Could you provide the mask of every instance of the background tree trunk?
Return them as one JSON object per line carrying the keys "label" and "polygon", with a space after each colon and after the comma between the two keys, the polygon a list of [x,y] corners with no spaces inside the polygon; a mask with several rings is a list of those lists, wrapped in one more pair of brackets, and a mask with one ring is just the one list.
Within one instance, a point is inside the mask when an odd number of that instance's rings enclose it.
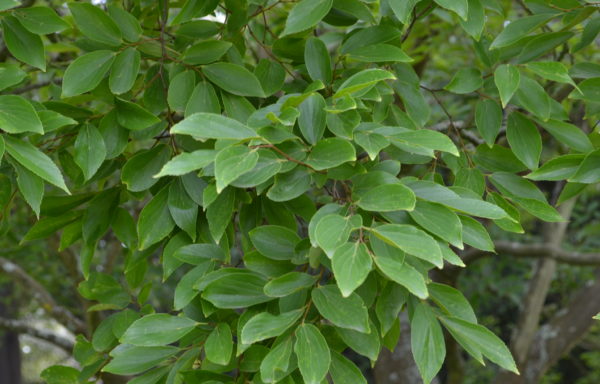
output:
{"label": "background tree trunk", "polygon": [[[19,334],[13,331],[0,329],[0,384],[21,384],[22,380],[21,373],[21,354],[19,340]],[[0,317],[9,319],[14,317],[14,310],[11,310],[11,304],[5,301],[0,301]],[[11,283],[0,286],[0,297],[10,299],[12,288]]]}

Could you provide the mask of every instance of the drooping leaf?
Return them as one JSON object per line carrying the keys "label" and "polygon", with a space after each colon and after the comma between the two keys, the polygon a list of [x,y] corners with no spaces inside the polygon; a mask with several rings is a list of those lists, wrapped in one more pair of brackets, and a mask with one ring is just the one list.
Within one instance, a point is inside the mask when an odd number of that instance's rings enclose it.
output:
{"label": "drooping leaf", "polygon": [[45,71],[46,67],[44,46],[40,37],[24,28],[20,22],[14,16],[8,15],[3,17],[2,24],[3,37],[7,48],[12,55],[17,59],[27,64]]}
{"label": "drooping leaf", "polygon": [[298,365],[303,378],[306,384],[320,384],[328,372],[331,361],[331,354],[325,338],[313,324],[302,324],[296,331],[296,341],[294,345],[294,351],[298,359]]}
{"label": "drooping leaf", "polygon": [[313,302],[321,315],[335,325],[339,327],[351,329],[359,332],[366,333],[370,331],[368,320],[368,313],[363,301],[356,293],[352,293],[347,297],[344,298],[336,285],[326,285],[312,290],[312,295]]}

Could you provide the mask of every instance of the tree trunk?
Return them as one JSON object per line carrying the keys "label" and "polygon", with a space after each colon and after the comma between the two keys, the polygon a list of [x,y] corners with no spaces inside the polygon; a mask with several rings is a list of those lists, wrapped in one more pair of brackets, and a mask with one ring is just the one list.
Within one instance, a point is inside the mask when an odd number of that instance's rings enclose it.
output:
{"label": "tree trunk", "polygon": [[[0,384],[21,384],[22,380],[21,375],[21,354],[18,333],[8,330],[0,329]],[[5,301],[0,301],[0,317],[12,318],[15,312],[10,309],[11,305]],[[0,297],[5,298],[10,298],[12,289],[10,284],[0,286]]]}

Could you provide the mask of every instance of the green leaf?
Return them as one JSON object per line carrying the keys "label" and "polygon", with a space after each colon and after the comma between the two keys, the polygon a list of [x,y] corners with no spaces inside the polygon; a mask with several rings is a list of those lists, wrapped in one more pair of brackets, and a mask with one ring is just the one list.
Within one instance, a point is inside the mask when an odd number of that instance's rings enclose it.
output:
{"label": "green leaf", "polygon": [[110,69],[115,58],[114,52],[107,50],[98,50],[83,55],[75,59],[66,69],[63,77],[62,92],[62,97],[70,97],[79,95],[90,91],[96,88]]}
{"label": "green leaf", "polygon": [[27,73],[25,72],[15,64],[4,64],[0,66],[0,91],[18,84],[22,81],[27,77]]}
{"label": "green leaf", "polygon": [[483,32],[485,24],[485,10],[481,0],[468,0],[468,14],[466,19],[458,19],[462,27],[474,40],[479,41]]}
{"label": "green leaf", "polygon": [[460,94],[465,94],[470,93],[475,91],[483,86],[483,81],[481,71],[475,68],[465,68],[459,70],[453,77],[451,81],[443,88],[453,93]]}
{"label": "green leaf", "polygon": [[574,154],[572,155],[565,155],[554,158],[550,160],[533,172],[525,176],[529,179],[538,181],[539,180],[543,180],[556,181],[570,179],[577,171],[585,156],[582,154]]}
{"label": "green leaf", "polygon": [[258,78],[244,67],[236,64],[220,62],[203,67],[203,72],[209,80],[224,90],[235,95],[243,96],[266,97]]}
{"label": "green leaf", "polygon": [[519,105],[520,105],[528,111],[545,121],[551,117],[552,100],[541,85],[536,81],[529,77],[523,76],[520,83],[519,89],[516,93],[516,97]]}
{"label": "green leaf", "polygon": [[309,287],[313,285],[317,279],[317,277],[300,272],[293,271],[277,277],[266,284],[264,288],[264,293],[270,297],[283,297],[288,296],[296,292]]}
{"label": "green leaf", "polygon": [[463,241],[473,247],[486,251],[490,252],[494,252],[494,245],[487,231],[483,225],[476,220],[470,217],[464,216],[460,216],[461,221],[463,229]]}
{"label": "green leaf", "polygon": [[600,95],[600,78],[596,77],[594,78],[586,79],[578,84],[578,89],[574,90],[570,95],[569,98],[574,99],[580,99],[592,103],[596,103]]}
{"label": "green leaf", "polygon": [[160,171],[160,172],[152,177],[159,178],[165,176],[179,176],[187,174],[190,172],[203,168],[213,162],[218,151],[206,149],[204,150],[201,149],[190,153],[182,153],[174,157],[165,164]]}
{"label": "green leaf", "polygon": [[324,42],[320,38],[312,37],[306,40],[304,55],[304,60],[309,74],[313,81],[319,80],[326,84],[330,84],[332,80],[332,73],[330,55]]}
{"label": "green leaf", "polygon": [[425,384],[429,384],[435,377],[441,368],[445,358],[446,350],[444,338],[441,327],[432,310],[426,303],[418,303],[415,308],[411,320],[411,340],[412,354]]}
{"label": "green leaf", "polygon": [[327,374],[331,361],[331,356],[329,348],[324,337],[314,325],[310,324],[303,324],[296,329],[296,341],[294,345],[294,351],[298,359],[298,366],[305,384],[320,384]]}
{"label": "green leaf", "polygon": [[130,13],[126,11],[118,6],[114,4],[108,4],[106,7],[111,18],[118,26],[121,31],[123,37],[126,41],[133,42],[137,42],[143,32],[140,23],[137,18]]}
{"label": "green leaf", "polygon": [[168,88],[167,100],[170,107],[173,110],[181,112],[185,111],[195,87],[196,74],[191,70],[187,70],[176,75],[171,81]]}
{"label": "green leaf", "polygon": [[0,3],[0,11],[2,11],[19,6],[20,4],[20,2],[16,0],[1,0]]}
{"label": "green leaf", "polygon": [[42,123],[31,103],[20,96],[12,95],[0,95],[0,127],[3,131],[14,134],[26,132],[32,132],[40,134],[44,134]]}
{"label": "green leaf", "polygon": [[496,101],[489,99],[484,99],[477,102],[475,118],[477,128],[487,145],[491,147],[494,143],[502,125],[502,118],[503,120],[502,110]]}
{"label": "green leaf", "polygon": [[139,242],[139,249],[143,250],[165,238],[173,230],[175,223],[170,214],[168,204],[168,192],[169,188],[165,187],[158,192],[142,210],[139,217],[137,227]]}
{"label": "green leaf", "polygon": [[358,384],[367,384],[367,382],[359,368],[351,361],[338,352],[332,350],[331,353],[332,361],[331,359],[330,373],[334,384],[345,384],[349,383]]}
{"label": "green leaf", "polygon": [[288,15],[283,33],[282,32],[281,37],[303,31],[313,27],[321,21],[327,14],[330,10],[333,4],[333,0],[302,0],[294,6]]}
{"label": "green leaf", "polygon": [[220,114],[221,110],[221,106],[213,86],[209,82],[203,81],[196,85],[190,96],[186,107],[184,116],[187,118],[195,113],[202,112]]}
{"label": "green leaf", "polygon": [[418,200],[414,210],[408,213],[414,221],[429,232],[448,242],[459,249],[463,249],[462,238],[462,225],[457,215],[451,210],[440,204]]}
{"label": "green leaf", "polygon": [[536,74],[548,80],[557,82],[570,84],[576,86],[574,82],[569,75],[567,67],[563,63],[557,62],[546,61],[544,62],[533,62],[527,64],[527,68]]}
{"label": "green leaf", "polygon": [[76,25],[81,32],[89,39],[110,46],[119,46],[122,42],[122,34],[117,24],[105,13],[98,7],[88,3],[69,3],[68,6],[73,16]]}
{"label": "green leaf", "polygon": [[313,302],[321,315],[335,325],[339,327],[351,329],[359,332],[366,333],[370,332],[367,309],[362,299],[355,293],[351,293],[348,297],[344,298],[336,285],[327,285],[313,289],[311,294]]}
{"label": "green leaf", "polygon": [[266,59],[261,59],[255,69],[254,72],[261,84],[266,96],[269,96],[281,90],[284,84],[286,75],[284,67],[277,62]]}
{"label": "green leaf", "polygon": [[468,15],[468,11],[469,5],[467,0],[435,0],[436,3],[442,7],[454,12],[464,20],[467,20]]}
{"label": "green leaf", "polygon": [[233,350],[233,345],[231,329],[227,323],[219,323],[210,334],[206,340],[204,347],[207,360],[219,365],[225,365],[230,361]]}
{"label": "green leaf", "polygon": [[213,267],[213,263],[204,261],[206,262],[193,268],[183,275],[177,284],[174,291],[174,295],[173,308],[176,310],[180,310],[188,305],[200,292],[194,289],[195,282],[206,274],[209,269]]}
{"label": "green leaf", "polygon": [[407,253],[415,256],[436,265],[439,269],[443,267],[443,260],[441,252],[437,242],[430,236],[424,232],[410,225],[400,224],[386,224],[372,229],[375,235],[385,242],[402,250]]}
{"label": "green leaf", "polygon": [[596,150],[586,155],[584,159],[581,163],[576,172],[569,180],[571,182],[583,183],[588,184],[597,183],[600,179],[600,150]]}
{"label": "green leaf", "polygon": [[471,306],[468,301],[460,291],[450,286],[437,283],[430,283],[428,286],[431,297],[436,304],[448,314],[472,323],[477,323],[477,318]]}
{"label": "green leaf", "polygon": [[[293,349],[292,337],[289,337],[277,344],[271,349],[263,359],[260,365],[260,370],[261,378],[268,383],[274,383],[280,380],[289,374],[290,362]],[[292,368],[295,369],[295,363]]]}
{"label": "green leaf", "polygon": [[387,2],[389,6],[392,10],[395,16],[404,24],[408,24],[411,18],[413,10],[415,6],[420,0],[388,0]]}
{"label": "green leaf", "polygon": [[367,132],[359,131],[354,133],[354,141],[364,149],[365,149],[371,160],[375,160],[381,151],[390,145],[390,141],[385,137],[377,133],[371,132],[365,133]]}
{"label": "green leaf", "polygon": [[147,315],[133,322],[119,340],[122,344],[129,344],[137,346],[158,346],[170,344],[177,341],[195,328],[197,324],[195,321],[185,317],[174,316],[164,313],[153,314]]}
{"label": "green leaf", "polygon": [[274,152],[266,149],[259,149],[258,152],[259,157],[257,162],[253,169],[239,177],[231,183],[234,186],[240,188],[251,188],[261,184],[269,180],[281,170],[282,165],[280,160]]}
{"label": "green leaf", "polygon": [[19,190],[28,204],[36,214],[38,218],[40,214],[40,208],[44,192],[44,184],[43,179],[37,176],[26,168],[25,168],[17,163],[14,164],[17,177],[17,183]]}
{"label": "green leaf", "polygon": [[244,145],[236,145],[227,147],[219,152],[215,158],[215,173],[217,193],[219,193],[232,182],[242,175],[252,170],[258,162],[259,155],[256,149],[251,149]]}
{"label": "green leaf", "polygon": [[105,372],[121,375],[134,375],[155,367],[179,352],[179,348],[171,346],[143,347],[139,347],[128,345],[121,345],[114,349],[110,354],[112,359],[102,370]]}
{"label": "green leaf", "polygon": [[500,34],[495,38],[490,47],[490,49],[497,49],[511,45],[526,37],[530,33],[544,24],[548,21],[556,16],[556,13],[540,13],[530,16],[522,17],[507,24]]}
{"label": "green leaf", "polygon": [[375,311],[381,327],[381,333],[385,335],[390,331],[397,320],[400,312],[407,300],[408,296],[408,291],[399,285],[392,282],[387,282],[381,290],[376,303]]}
{"label": "green leaf", "polygon": [[360,199],[355,203],[361,208],[368,211],[383,212],[396,211],[401,210],[412,211],[415,207],[416,199],[414,193],[410,189],[403,185],[398,183],[399,184],[389,184],[376,186],[360,197]]}
{"label": "green leaf", "polygon": [[319,93],[314,93],[306,98],[299,106],[298,109],[300,114],[298,118],[298,125],[303,136],[309,143],[313,145],[317,144],[322,137],[325,130],[326,122],[326,103],[323,97]]}
{"label": "green leaf", "polygon": [[295,246],[300,240],[299,236],[293,231],[285,227],[273,225],[263,225],[253,229],[249,234],[252,243],[259,252],[270,259],[277,260],[289,260],[293,258],[295,254]]}
{"label": "green leaf", "polygon": [[138,75],[140,67],[141,56],[138,50],[133,47],[129,47],[117,55],[112,65],[111,72],[109,78],[109,86],[112,93],[119,95],[128,92],[133,86]]}
{"label": "green leaf", "polygon": [[6,152],[10,155],[21,165],[39,177],[69,193],[69,191],[65,184],[60,171],[50,158],[30,143],[21,139],[17,139],[7,135],[4,137],[6,144]]}
{"label": "green leaf", "polygon": [[60,18],[53,9],[49,7],[40,6],[38,7],[21,8],[14,12],[13,13],[23,26],[32,33],[42,35],[60,32],[70,27],[69,24]]}
{"label": "green leaf", "polygon": [[506,132],[508,141],[516,157],[525,164],[528,168],[533,170],[537,169],[542,149],[542,139],[534,123],[519,112],[512,112],[508,118]]}
{"label": "green leaf", "polygon": [[226,229],[230,223],[233,214],[235,199],[235,190],[227,187],[223,192],[219,194],[213,202],[206,208],[206,203],[204,206],[206,209],[206,216],[208,222],[210,233],[214,240],[219,243]]}
{"label": "green leaf", "polygon": [[89,180],[98,170],[106,158],[106,147],[102,136],[96,127],[90,124],[84,124],[81,128],[77,136],[74,146],[74,160],[81,169],[85,180]]}
{"label": "green leaf", "polygon": [[509,350],[503,342],[489,330],[480,325],[471,323],[456,317],[441,316],[440,319],[444,325],[451,333],[454,337],[465,349],[470,350],[464,345],[477,346],[482,354],[490,360],[505,369],[518,374],[519,372]]}
{"label": "green leaf", "polygon": [[46,67],[44,46],[40,36],[32,33],[23,27],[22,25],[14,16],[6,15],[2,21],[2,26],[4,41],[9,52],[17,59],[23,62],[39,69],[45,72]]}
{"label": "green leaf", "polygon": [[153,148],[148,150],[144,150],[137,153],[126,162],[121,171],[121,179],[129,191],[138,192],[146,190],[153,186],[158,180],[151,176],[156,175],[170,157],[171,151],[169,147],[165,145],[158,145]]}
{"label": "green leaf", "polygon": [[594,148],[589,138],[579,127],[559,120],[550,119],[546,121],[539,121],[539,124],[554,137],[558,141],[577,151],[586,153],[593,150]]}
{"label": "green leaf", "polygon": [[346,140],[339,138],[328,138],[320,141],[314,146],[307,159],[305,162],[317,170],[323,170],[335,167],[347,162],[356,160],[356,155],[354,147],[351,143]]}
{"label": "green leaf", "polygon": [[286,312],[279,315],[273,315],[266,312],[262,312],[254,316],[243,326],[241,334],[241,344],[252,344],[260,341],[279,336],[294,324],[303,314],[303,309],[298,309],[292,311]]}
{"label": "green leaf", "polygon": [[199,65],[212,63],[218,60],[231,48],[232,44],[229,42],[221,40],[206,40],[193,45],[186,50],[183,56],[183,62],[192,65]]}
{"label": "green leaf", "polygon": [[495,69],[494,76],[494,81],[499,92],[503,108],[505,108],[508,103],[519,88],[521,75],[519,71],[516,67],[509,64],[502,64]]}
{"label": "green leaf", "polygon": [[351,231],[355,228],[353,216],[344,217],[338,214],[328,214],[320,219],[315,229],[315,241],[326,253],[331,258],[336,248],[346,243]]}
{"label": "green leaf", "polygon": [[[443,133],[427,129],[411,130],[406,129],[401,132],[395,132],[391,135],[389,137],[393,144],[398,143],[406,144],[406,150],[410,150],[412,146],[430,151],[438,150],[449,153],[455,156],[459,156],[459,152],[455,145],[449,137]],[[383,130],[377,130],[378,133],[384,134]]]}
{"label": "green leaf", "polygon": [[347,243],[337,248],[332,257],[332,268],[338,286],[343,297],[347,297],[365,281],[371,270],[372,262],[368,249],[365,244],[356,242],[357,243]]}
{"label": "green leaf", "polygon": [[51,110],[41,110],[36,112],[43,126],[46,133],[62,128],[66,126],[71,126],[79,124],[77,121],[73,119]]}
{"label": "green leaf", "polygon": [[130,130],[135,131],[143,130],[161,122],[159,118],[137,104],[118,98],[115,101],[117,113],[117,119],[120,125]]}
{"label": "green leaf", "polygon": [[169,186],[168,202],[168,206],[170,214],[176,225],[185,231],[189,235],[192,240],[196,240],[196,232],[198,211],[198,207],[194,201],[189,196],[185,190],[182,180],[179,178]]}
{"label": "green leaf", "polygon": [[414,60],[406,54],[401,48],[390,44],[381,43],[357,48],[349,52],[349,56],[354,60],[361,62],[411,62]]}
{"label": "green leaf", "polygon": [[191,244],[185,245],[177,249],[173,255],[173,257],[186,263],[194,265],[199,265],[207,263],[209,261],[225,261],[226,257],[224,251],[217,244],[206,244]]}
{"label": "green leaf", "polygon": [[334,99],[346,96],[346,95],[357,96],[364,94],[366,90],[381,81],[388,80],[394,80],[397,78],[390,72],[385,70],[374,68],[366,69],[355,74],[350,77],[342,83],[333,96]]}
{"label": "green leaf", "polygon": [[341,328],[336,328],[336,332],[344,342],[347,345],[356,352],[370,359],[373,363],[377,361],[378,356],[381,349],[381,343],[379,333],[374,324],[370,322],[370,333],[362,333],[354,330]]}
{"label": "green leaf", "polygon": [[46,383],[51,384],[73,384],[78,383],[79,372],[80,371],[72,367],[58,365],[54,365],[45,369],[41,372],[40,376]]}
{"label": "green leaf", "polygon": [[272,298],[268,297],[263,293],[263,289],[266,283],[266,279],[260,275],[252,273],[246,274],[232,274],[226,275],[207,285],[202,294],[202,298],[210,302],[218,308],[243,308],[258,304],[272,300]]}
{"label": "green leaf", "polygon": [[222,139],[243,140],[256,137],[256,132],[249,127],[233,119],[216,114],[202,112],[193,114],[187,117],[182,121],[176,124],[171,128],[170,132],[174,134],[179,134],[190,135],[199,140],[212,139]]}
{"label": "green leaf", "polygon": [[393,281],[403,286],[416,296],[422,299],[426,299],[428,295],[427,287],[423,275],[416,270],[411,266],[404,262],[404,253],[396,248],[389,245],[372,235],[370,237],[372,246],[375,256],[374,261],[383,274]]}

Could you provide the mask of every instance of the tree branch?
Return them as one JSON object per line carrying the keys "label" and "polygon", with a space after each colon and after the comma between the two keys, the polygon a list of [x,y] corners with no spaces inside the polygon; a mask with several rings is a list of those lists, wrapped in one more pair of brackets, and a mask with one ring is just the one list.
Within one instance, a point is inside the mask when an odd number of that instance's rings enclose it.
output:
{"label": "tree branch", "polygon": [[28,289],[36,300],[40,303],[42,307],[49,315],[75,332],[85,332],[86,324],[67,309],[57,304],[51,294],[40,284],[19,266],[6,258],[0,257],[0,270],[21,283],[24,288]]}
{"label": "tree branch", "polygon": [[70,340],[49,331],[33,327],[22,321],[8,319],[0,317],[0,328],[2,328],[13,331],[20,334],[25,334],[51,343],[71,354],[74,346],[74,343]]}

